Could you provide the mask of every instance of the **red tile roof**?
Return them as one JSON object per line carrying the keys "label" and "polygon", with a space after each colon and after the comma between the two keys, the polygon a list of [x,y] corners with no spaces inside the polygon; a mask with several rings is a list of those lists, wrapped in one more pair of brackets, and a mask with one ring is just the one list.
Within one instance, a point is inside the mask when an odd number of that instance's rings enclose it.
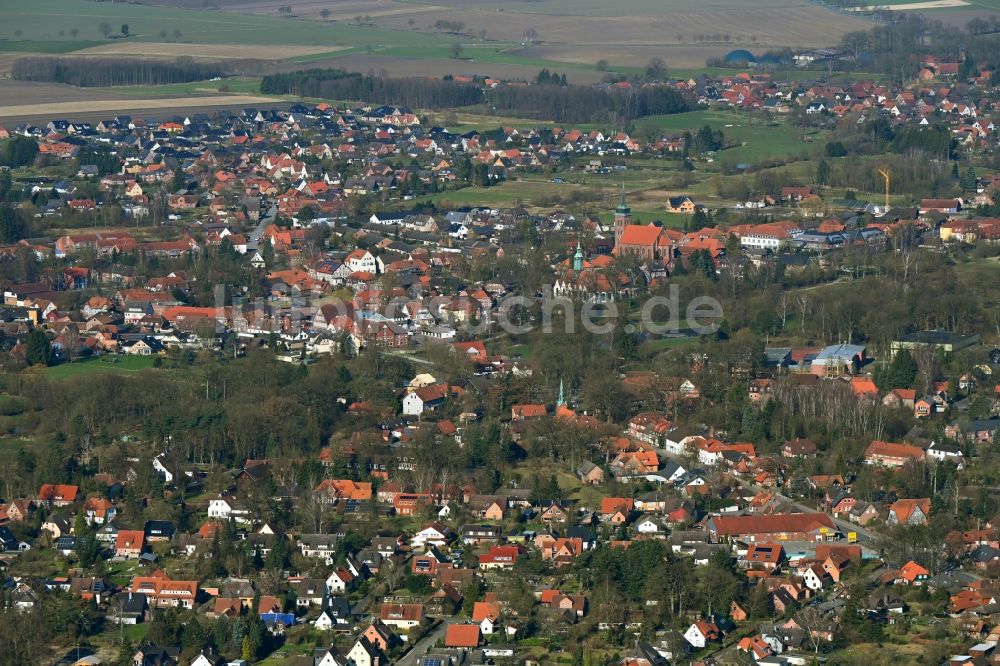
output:
{"label": "red tile roof", "polygon": [[445,647],[452,648],[474,648],[478,646],[480,641],[480,629],[479,625],[467,625],[453,624],[448,626],[445,638]]}

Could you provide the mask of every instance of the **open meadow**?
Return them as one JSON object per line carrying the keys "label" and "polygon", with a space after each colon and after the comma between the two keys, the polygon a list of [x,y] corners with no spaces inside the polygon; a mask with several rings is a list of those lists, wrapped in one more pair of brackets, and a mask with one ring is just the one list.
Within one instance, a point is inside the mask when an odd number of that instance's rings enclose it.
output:
{"label": "open meadow", "polygon": [[116,56],[165,58],[190,57],[201,60],[253,59],[268,60],[282,60],[308,57],[324,54],[330,54],[349,48],[345,46],[267,45],[199,44],[143,42],[128,40],[118,40],[74,52],[74,55],[93,56]]}
{"label": "open meadow", "polygon": [[[835,12],[804,0],[712,0],[702,3],[685,0],[665,4],[648,0],[628,0],[612,5],[591,1],[549,0],[507,3],[500,7],[477,0],[447,0],[430,4],[398,0],[348,0],[336,3],[314,0],[288,4],[282,0],[250,0],[216,3],[218,11],[178,0],[161,0],[155,4],[96,3],[85,0],[39,0],[4,10],[4,23],[0,30],[0,52],[71,52],[84,54],[171,57],[182,55],[209,60],[251,58],[300,65],[311,63],[335,66],[341,58],[345,66],[406,75],[460,72],[525,77],[541,66],[573,68],[596,73],[577,78],[581,83],[600,78],[594,64],[603,59],[622,72],[641,67],[652,58],[661,58],[672,68],[703,68],[705,60],[741,46],[761,51],[781,47],[810,47],[835,44],[846,32],[870,27],[865,19]],[[460,61],[453,58],[449,51],[456,40],[465,48]],[[413,65],[422,61],[429,63],[426,72]],[[369,67],[358,61],[375,58]],[[397,59],[393,68],[384,59]],[[127,26],[128,38],[119,34]]]}

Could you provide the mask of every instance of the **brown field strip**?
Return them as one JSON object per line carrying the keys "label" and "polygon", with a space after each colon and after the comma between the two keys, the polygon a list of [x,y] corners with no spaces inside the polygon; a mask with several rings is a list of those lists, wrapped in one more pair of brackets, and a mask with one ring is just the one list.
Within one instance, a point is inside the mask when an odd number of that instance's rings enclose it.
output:
{"label": "brown field strip", "polygon": [[174,57],[186,56],[203,59],[245,59],[282,60],[337,51],[347,48],[343,46],[266,45],[189,44],[183,43],[119,42],[92,47],[74,52],[73,55],[96,56]]}
{"label": "brown field strip", "polygon": [[272,103],[283,101],[272,97],[232,95],[218,95],[214,96],[184,97],[153,99],[137,99],[133,98],[62,102],[52,102],[40,104],[24,104],[0,106],[0,118],[15,118],[35,116],[46,116],[54,118],[62,116],[75,116],[79,114],[90,114],[100,112],[119,113],[126,109],[131,111],[193,108],[231,105],[235,108],[242,108],[249,105]]}

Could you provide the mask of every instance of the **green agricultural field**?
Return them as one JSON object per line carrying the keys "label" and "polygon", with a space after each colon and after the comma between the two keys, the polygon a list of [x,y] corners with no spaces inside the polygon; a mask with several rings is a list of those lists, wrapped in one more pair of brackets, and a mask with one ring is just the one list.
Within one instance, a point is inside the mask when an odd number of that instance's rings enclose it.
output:
{"label": "green agricultural field", "polygon": [[[675,12],[721,11],[735,9],[757,9],[801,6],[806,3],[801,0],[672,0],[667,4],[662,0],[623,0],[613,3],[609,3],[602,0],[507,0],[498,11],[573,16],[590,16],[661,15],[666,9]],[[433,4],[450,6],[463,9],[490,9],[497,7],[497,3],[487,0],[444,0]],[[426,4],[426,3],[409,0],[413,4]]]}
{"label": "green agricultural field", "polygon": [[[987,9],[992,10],[1000,10],[1000,0],[961,0],[966,4],[945,7],[945,6],[936,8],[930,7],[920,8],[921,12],[946,10],[950,11],[977,10]],[[890,6],[895,5],[908,5],[915,4],[923,0],[879,0],[879,2],[873,4]]]}
{"label": "green agricultural field", "polygon": [[[114,34],[119,34],[122,25],[127,25],[132,39],[143,41],[164,41],[163,32],[174,41],[201,43],[272,45],[284,44],[375,47],[388,46],[431,46],[440,44],[440,38],[412,31],[390,30],[332,22],[306,21],[264,16],[189,10],[157,6],[73,0],[37,0],[4,8],[4,21],[0,31],[0,38],[16,38],[20,40],[60,42],[74,29],[79,32],[75,39],[102,40],[100,25],[105,22],[110,25]],[[267,57],[265,49],[259,57]]]}
{"label": "green agricultural field", "polygon": [[[525,57],[503,50],[511,45],[483,44],[463,44],[461,59],[455,61],[457,69],[461,69],[464,63],[503,64],[518,65],[555,70],[561,73],[576,70],[594,70],[593,66],[579,63],[558,62],[553,60]],[[380,55],[420,59],[451,59],[451,43],[445,43],[438,46],[411,47],[407,46],[385,48],[378,51]]]}
{"label": "green agricultural field", "polygon": [[103,42],[78,40],[59,40],[49,41],[27,40],[16,40],[0,39],[0,52],[13,53],[68,53],[100,45]]}
{"label": "green agricultural field", "polygon": [[129,356],[107,356],[62,364],[45,369],[44,373],[50,378],[57,379],[70,379],[84,375],[106,372],[117,373],[130,373],[153,368],[155,359],[151,357]]}
{"label": "green agricultural field", "polygon": [[111,88],[94,88],[90,90],[103,91],[124,97],[148,98],[169,97],[182,97],[195,96],[203,94],[222,94],[226,93],[256,95],[260,94],[260,79],[240,78],[232,78],[219,81],[202,81],[178,84],[170,84],[154,86],[123,86]]}

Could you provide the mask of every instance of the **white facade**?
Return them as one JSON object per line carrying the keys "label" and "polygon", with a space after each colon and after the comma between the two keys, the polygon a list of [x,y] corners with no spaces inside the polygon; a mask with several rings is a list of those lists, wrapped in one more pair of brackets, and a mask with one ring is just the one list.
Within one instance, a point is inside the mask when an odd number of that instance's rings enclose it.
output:
{"label": "white facade", "polygon": [[699,629],[696,624],[692,624],[684,635],[685,640],[695,648],[704,648],[706,645],[706,639]]}
{"label": "white facade", "polygon": [[773,235],[765,234],[754,234],[745,234],[740,237],[740,241],[741,247],[746,248],[765,250],[771,250],[775,251],[779,249],[781,245],[781,240]]}
{"label": "white facade", "polygon": [[419,416],[424,412],[424,404],[421,398],[414,391],[405,396],[402,402],[402,412],[404,415]]}
{"label": "white facade", "polygon": [[415,534],[411,541],[411,545],[415,548],[420,548],[428,546],[426,545],[441,546],[446,545],[448,541],[447,537],[434,527],[428,527]]}
{"label": "white facade", "polygon": [[361,252],[355,251],[348,255],[346,262],[345,262],[352,272],[366,271],[374,274],[377,270],[377,266],[375,258],[370,252],[366,251]]}

